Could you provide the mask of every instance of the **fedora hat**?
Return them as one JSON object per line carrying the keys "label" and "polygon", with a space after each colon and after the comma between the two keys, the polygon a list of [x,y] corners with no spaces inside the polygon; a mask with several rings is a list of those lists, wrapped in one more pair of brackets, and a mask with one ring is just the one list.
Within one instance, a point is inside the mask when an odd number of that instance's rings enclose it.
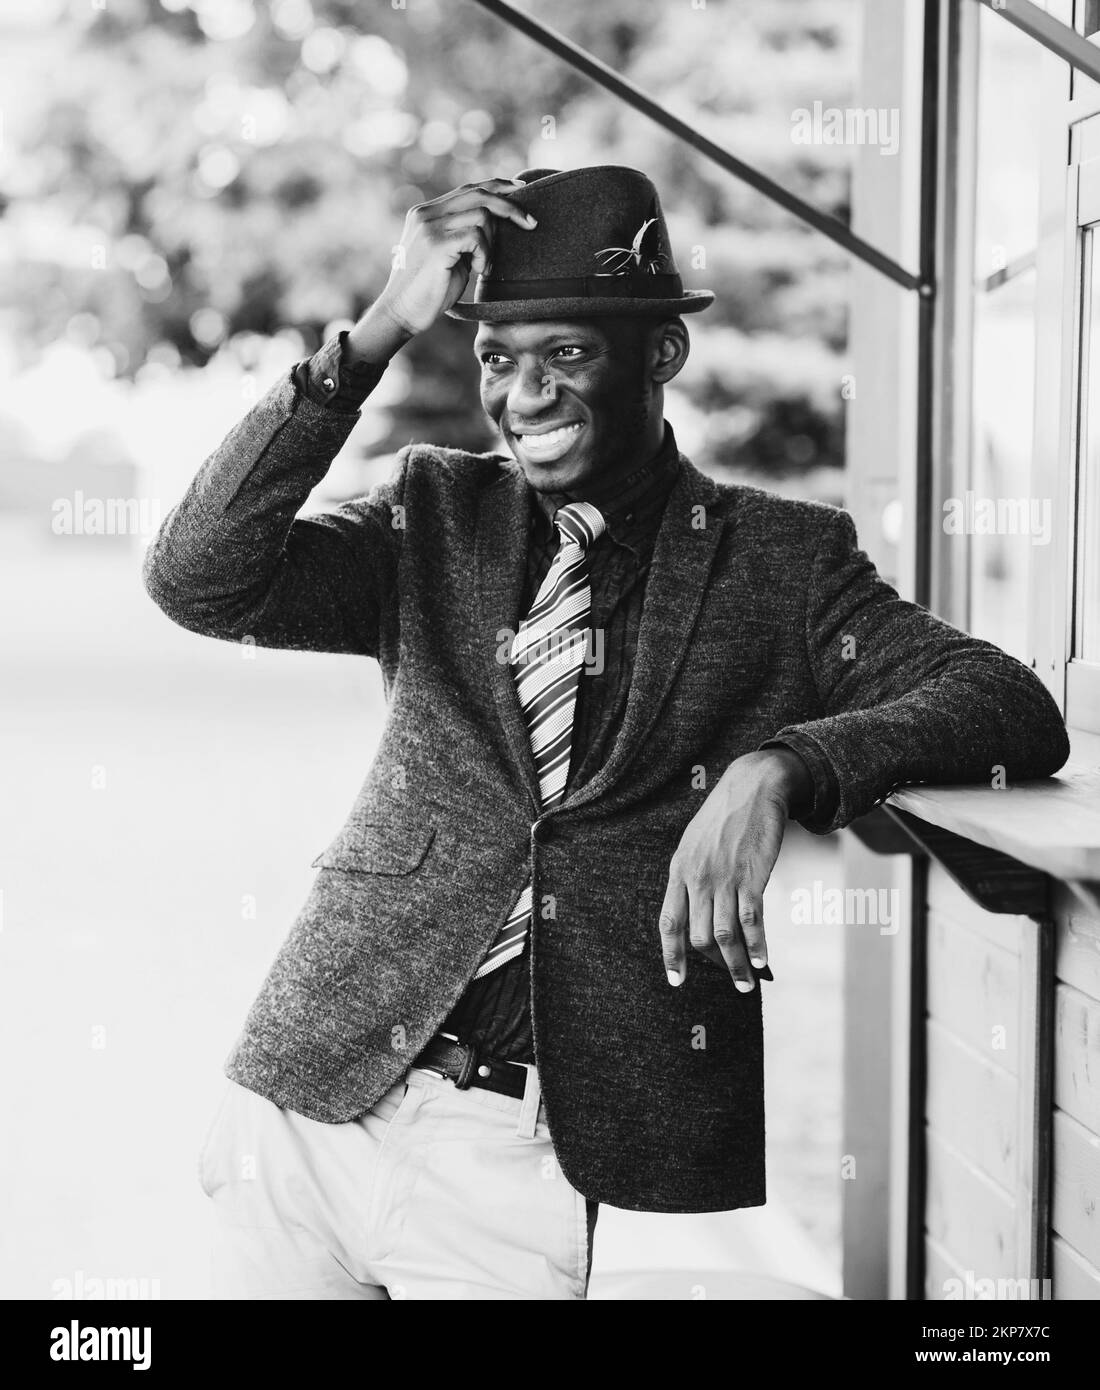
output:
{"label": "fedora hat", "polygon": [[525,186],[503,195],[536,218],[538,226],[528,231],[503,218],[495,218],[489,275],[478,275],[472,300],[457,301],[446,313],[456,319],[507,322],[558,317],[586,317],[604,315],[676,315],[706,309],[716,298],[710,290],[685,291],[673,255],[656,188],[646,175],[629,167],[609,165],[568,170],[529,169],[515,175]]}

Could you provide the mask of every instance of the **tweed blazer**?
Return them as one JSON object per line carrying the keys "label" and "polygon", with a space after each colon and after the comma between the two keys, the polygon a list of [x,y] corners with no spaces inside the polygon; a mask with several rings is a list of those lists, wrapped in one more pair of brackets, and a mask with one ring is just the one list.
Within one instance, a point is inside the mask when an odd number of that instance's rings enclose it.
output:
{"label": "tweed blazer", "polygon": [[804,756],[821,788],[832,775],[840,792],[827,820],[802,822],[823,835],[848,824],[906,782],[987,781],[998,764],[1011,782],[1053,774],[1069,756],[1065,724],[1042,682],[1020,662],[898,596],[861,549],[846,511],[709,479],[684,456],[657,535],[625,719],[603,767],[544,816],[524,722],[503,650],[518,622],[530,500],[524,475],[511,458],[422,445],[403,448],[388,480],[327,516],[296,516],[358,419],[302,396],[289,373],[270,388],[211,454],[150,545],[143,570],[147,591],[169,618],[196,633],[241,643],[362,655],[379,662],[389,712],[383,735],[346,822],[314,863],[318,871],[226,1063],[227,1076],[280,1105],[327,1124],[359,1117],[400,1078],[461,995],[530,874],[536,907],[530,949],[532,1031],[549,1127],[563,1175],[587,1197],[629,1209],[692,1213],[763,1204],[765,1197],[761,990],[736,993],[726,971],[697,955],[681,988],[667,985],[657,923],[670,860],[685,827],[731,761],[777,736]]}

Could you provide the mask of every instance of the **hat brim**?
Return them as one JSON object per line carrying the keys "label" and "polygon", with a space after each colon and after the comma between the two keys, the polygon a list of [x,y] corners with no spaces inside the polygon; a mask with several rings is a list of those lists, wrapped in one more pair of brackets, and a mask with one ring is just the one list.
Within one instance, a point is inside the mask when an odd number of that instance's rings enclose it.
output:
{"label": "hat brim", "polygon": [[679,297],[667,299],[611,297],[574,297],[456,302],[446,313],[450,317],[466,321],[509,322],[543,320],[554,318],[579,318],[603,316],[672,316],[704,310],[714,302],[716,296],[710,291],[690,291]]}

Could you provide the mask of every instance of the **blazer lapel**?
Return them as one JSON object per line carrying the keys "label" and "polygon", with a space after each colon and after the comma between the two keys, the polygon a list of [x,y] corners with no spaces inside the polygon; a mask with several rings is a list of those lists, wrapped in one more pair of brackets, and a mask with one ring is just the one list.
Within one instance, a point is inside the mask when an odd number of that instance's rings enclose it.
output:
{"label": "blazer lapel", "polygon": [[525,477],[517,465],[482,492],[478,510],[475,540],[478,605],[478,631],[485,648],[489,684],[514,767],[518,768],[530,795],[533,816],[539,815],[540,790],[529,738],[509,662],[498,660],[498,652],[509,639],[523,615],[519,613],[527,560],[529,517],[529,494]]}
{"label": "blazer lapel", "polygon": [[583,805],[605,792],[623,773],[656,720],[689,646],[725,522],[712,504],[721,497],[715,485],[681,453],[679,473],[669,496],[657,535],[648,576],[634,664],[622,725],[605,763],[590,780],[564,798],[562,810]]}

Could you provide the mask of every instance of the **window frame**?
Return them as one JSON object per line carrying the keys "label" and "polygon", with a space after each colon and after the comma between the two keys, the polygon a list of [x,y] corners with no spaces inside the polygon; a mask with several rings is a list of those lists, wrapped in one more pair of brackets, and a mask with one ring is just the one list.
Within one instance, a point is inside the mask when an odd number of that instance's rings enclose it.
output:
{"label": "window frame", "polygon": [[[1090,173],[1087,200],[1081,205],[1080,174],[1089,153],[1100,155],[1100,89],[1072,98],[1069,65],[1044,49],[1040,70],[1040,179],[1035,350],[1035,404],[1031,489],[1033,497],[1052,497],[1053,529],[1050,546],[1035,548],[1028,620],[1031,663],[1063,713],[1074,746],[1100,734],[1100,669],[1073,657],[1076,588],[1076,559],[1082,538],[1078,475],[1080,423],[1082,244],[1079,216],[1083,206],[1091,222],[1100,221],[1100,198],[1093,199]],[[1072,0],[1050,0],[1049,13],[1066,24],[1072,22]]]}
{"label": "window frame", "polygon": [[[961,5],[954,17],[956,40],[942,95],[942,132],[945,166],[941,218],[941,292],[938,331],[940,360],[936,409],[939,415],[936,495],[960,497],[974,485],[976,329],[980,307],[1023,274],[1035,270],[1035,371],[1039,372],[1038,303],[1044,288],[1038,265],[1043,212],[1041,186],[1035,244],[990,273],[982,268],[977,254],[979,155],[979,88],[983,24],[991,22],[980,5]],[[940,616],[971,633],[976,631],[975,538],[966,536],[961,547],[942,534],[942,518],[937,509],[933,514],[931,606]],[[1025,661],[1038,670],[1037,636],[1045,625],[1028,617],[1024,639]],[[1066,71],[1065,65],[1037,45],[1041,74],[1047,71],[1048,62]],[[1049,474],[1044,492],[1036,493],[1035,453],[1026,485],[1030,496],[1049,494]],[[1033,439],[1039,433],[1037,381],[1033,376]],[[1031,572],[1030,591],[1034,592],[1035,547],[1028,559]],[[1047,151],[1040,139],[1040,167]],[[1055,672],[1048,661],[1048,687]],[[1062,708],[1061,684],[1054,694]],[[1064,108],[1065,92],[1058,93]]]}
{"label": "window frame", "polygon": [[[1100,85],[1073,93],[1070,66],[1047,49],[1040,49],[1040,109],[1039,214],[1034,261],[1036,274],[1034,407],[1030,496],[1051,499],[1054,525],[1050,545],[1033,547],[1026,642],[1029,663],[1057,703],[1072,734],[1100,735],[1100,664],[1076,657],[1077,558],[1085,542],[1084,481],[1079,475],[1081,356],[1083,273],[1081,215],[1100,233]],[[968,486],[974,437],[973,388],[974,328],[978,296],[996,290],[1026,267],[1028,253],[989,277],[975,274],[975,190],[978,174],[976,83],[980,35],[975,6],[963,6],[960,17],[954,79],[944,86],[945,124],[956,201],[944,208],[942,271],[939,460],[937,474],[944,497]],[[972,550],[968,544],[965,560],[946,544],[933,515],[933,607],[949,621],[973,631]],[[1047,12],[1067,25],[1074,21],[1074,0],[1050,0]],[[1099,476],[1087,481],[1100,490]]]}
{"label": "window frame", "polygon": [[[1073,310],[1068,316],[1067,332],[1073,336],[1072,369],[1066,392],[1070,446],[1067,452],[1063,495],[1070,520],[1070,543],[1066,549],[1066,610],[1063,635],[1063,660],[1065,675],[1065,717],[1068,725],[1100,734],[1100,662],[1086,660],[1077,655],[1082,624],[1081,605],[1082,551],[1100,544],[1100,535],[1087,535],[1089,505],[1100,488],[1100,466],[1088,467],[1088,377],[1090,369],[1100,371],[1100,364],[1090,364],[1089,337],[1100,325],[1092,322],[1092,302],[1095,298],[1092,275],[1100,255],[1100,156],[1070,165],[1071,204],[1073,228],[1072,251]],[[1086,122],[1100,130],[1100,111],[1076,124],[1075,146],[1080,146]],[[1092,619],[1100,626],[1100,603]]]}

